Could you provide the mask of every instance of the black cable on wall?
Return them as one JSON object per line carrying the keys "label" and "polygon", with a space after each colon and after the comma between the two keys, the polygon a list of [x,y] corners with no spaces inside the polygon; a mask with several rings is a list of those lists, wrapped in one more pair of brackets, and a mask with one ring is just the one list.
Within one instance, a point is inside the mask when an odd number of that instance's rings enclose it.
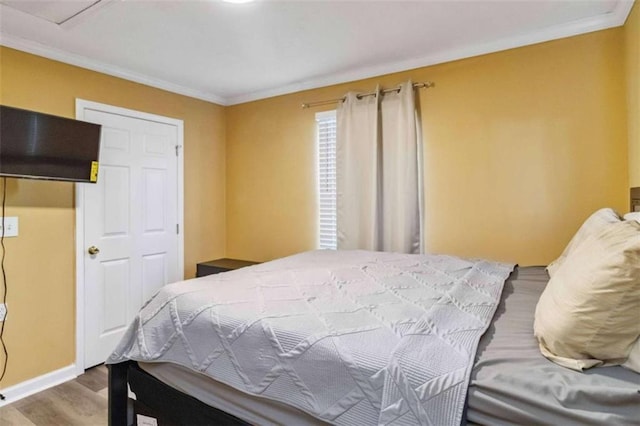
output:
{"label": "black cable on wall", "polygon": [[[8,312],[6,305],[8,287],[6,277],[6,273],[4,264],[6,251],[4,243],[5,229],[5,215],[6,193],[6,177],[3,177],[2,190],[2,205],[1,209],[2,219],[2,228],[0,232],[0,245],[2,249],[2,255],[0,259],[0,267],[2,274],[2,284],[3,288],[2,293],[3,297],[0,303],[4,304],[6,310],[4,319],[0,324],[0,345],[2,346],[2,350],[4,354],[4,360],[1,373],[0,374],[0,383],[5,375],[8,363],[8,351],[5,343],[3,337],[6,319]],[[4,400],[5,396],[0,392],[0,399]]]}

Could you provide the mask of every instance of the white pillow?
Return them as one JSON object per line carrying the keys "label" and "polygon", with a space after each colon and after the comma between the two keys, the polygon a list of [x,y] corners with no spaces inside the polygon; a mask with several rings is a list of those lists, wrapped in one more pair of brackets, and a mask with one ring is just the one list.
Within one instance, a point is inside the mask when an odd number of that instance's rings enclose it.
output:
{"label": "white pillow", "polygon": [[621,221],[620,217],[612,208],[603,208],[592,214],[582,225],[567,246],[561,255],[547,266],[548,274],[552,277],[565,260],[570,253],[576,249],[588,236],[598,232],[603,228],[607,226]]}
{"label": "white pillow", "polygon": [[590,235],[565,259],[547,285],[538,302],[535,313],[534,332],[543,355],[557,364],[577,370],[603,365],[621,365],[640,372],[639,346],[640,328],[640,223],[633,221],[623,221],[602,228],[599,232]]}
{"label": "white pillow", "polygon": [[624,214],[624,220],[629,220],[627,221],[634,220],[640,222],[640,212],[633,212],[629,213],[628,212],[625,216]]}

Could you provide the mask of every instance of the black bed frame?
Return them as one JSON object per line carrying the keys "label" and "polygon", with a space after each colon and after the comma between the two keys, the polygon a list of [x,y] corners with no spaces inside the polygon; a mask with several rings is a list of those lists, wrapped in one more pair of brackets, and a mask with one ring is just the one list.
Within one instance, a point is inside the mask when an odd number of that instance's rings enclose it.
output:
{"label": "black bed frame", "polygon": [[[245,426],[249,424],[225,412],[210,406],[165,384],[142,370],[135,361],[127,361],[122,363],[108,365],[109,375],[108,400],[108,425],[113,426],[129,426],[137,424],[135,414],[140,414],[156,418],[159,426],[182,425],[224,425]],[[128,399],[128,385],[136,395],[136,400]]]}

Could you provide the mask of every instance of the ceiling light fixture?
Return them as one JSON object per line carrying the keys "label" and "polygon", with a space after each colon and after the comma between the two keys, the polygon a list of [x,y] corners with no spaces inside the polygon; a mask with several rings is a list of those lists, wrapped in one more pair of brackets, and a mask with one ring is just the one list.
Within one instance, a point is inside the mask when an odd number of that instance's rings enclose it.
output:
{"label": "ceiling light fixture", "polygon": [[223,0],[224,2],[236,4],[240,4],[252,2],[255,0]]}

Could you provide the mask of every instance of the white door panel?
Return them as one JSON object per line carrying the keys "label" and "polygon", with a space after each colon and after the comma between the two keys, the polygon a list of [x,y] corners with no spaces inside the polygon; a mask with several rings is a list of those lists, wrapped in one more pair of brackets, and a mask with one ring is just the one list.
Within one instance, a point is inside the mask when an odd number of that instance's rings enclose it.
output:
{"label": "white door panel", "polygon": [[85,332],[85,368],[103,362],[111,352],[143,303],[165,284],[179,280],[182,276],[179,270],[178,209],[178,159],[175,148],[178,144],[178,129],[174,125],[88,109],[86,109],[83,120],[103,125],[98,184],[84,186],[84,247],[96,246],[100,252],[91,256],[87,251],[84,256]]}

